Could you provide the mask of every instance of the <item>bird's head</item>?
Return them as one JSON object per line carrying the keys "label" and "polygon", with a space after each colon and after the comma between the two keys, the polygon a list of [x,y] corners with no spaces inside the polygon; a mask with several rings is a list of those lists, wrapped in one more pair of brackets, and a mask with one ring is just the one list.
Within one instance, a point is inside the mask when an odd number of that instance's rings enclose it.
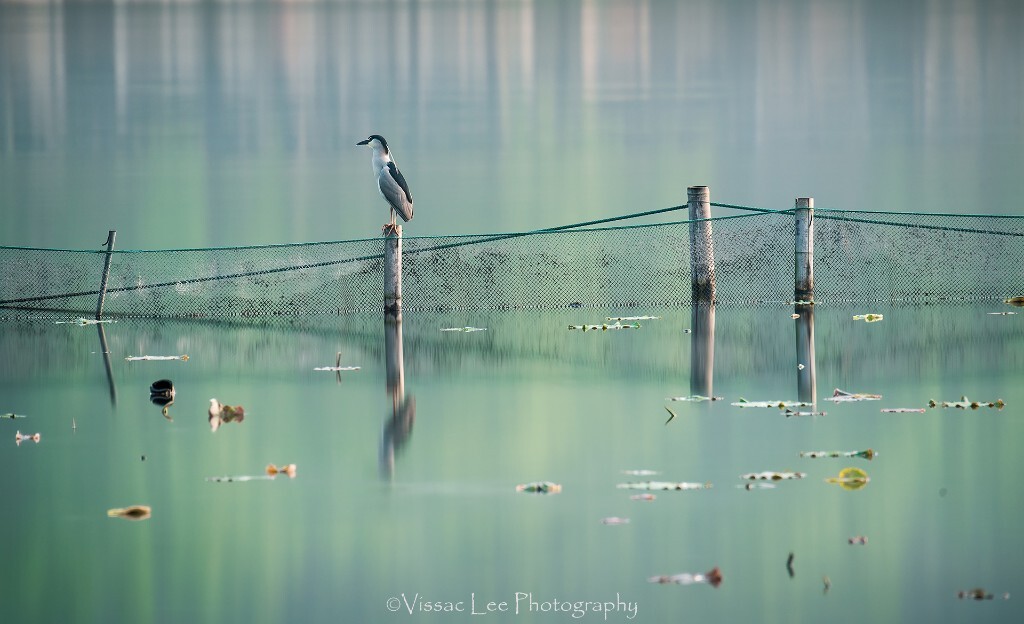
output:
{"label": "bird's head", "polygon": [[379,150],[385,154],[389,153],[387,142],[381,135],[374,134],[356,144],[361,146],[365,145],[375,150]]}

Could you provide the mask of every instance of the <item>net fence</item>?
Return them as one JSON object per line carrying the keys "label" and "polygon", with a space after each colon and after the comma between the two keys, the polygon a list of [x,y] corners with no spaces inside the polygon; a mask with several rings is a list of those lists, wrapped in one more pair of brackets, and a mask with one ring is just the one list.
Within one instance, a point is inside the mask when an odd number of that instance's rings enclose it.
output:
{"label": "net fence", "polygon": [[[384,238],[345,241],[225,248],[148,251],[90,251],[0,247],[0,317],[95,315],[105,261],[110,260],[104,307],[106,315],[188,318],[229,318],[348,314],[383,310]],[[403,309],[441,311],[484,309],[550,309],[562,307],[631,308],[691,305],[690,231],[695,222],[675,221],[657,224],[604,227],[566,227],[525,233],[403,238]],[[996,299],[1024,295],[1024,217],[890,213],[817,209],[814,214],[815,300],[819,302]],[[727,204],[711,204],[736,213],[711,219],[718,304],[762,305],[784,303],[794,298],[794,211],[753,209]]]}

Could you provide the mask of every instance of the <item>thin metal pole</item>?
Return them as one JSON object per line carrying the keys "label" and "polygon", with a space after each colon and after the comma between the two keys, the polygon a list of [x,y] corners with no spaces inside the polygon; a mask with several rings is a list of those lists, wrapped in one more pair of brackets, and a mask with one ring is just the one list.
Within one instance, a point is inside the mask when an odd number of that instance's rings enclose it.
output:
{"label": "thin metal pole", "polygon": [[688,196],[688,215],[690,222],[690,240],[692,299],[694,303],[700,302],[711,303],[715,302],[715,265],[712,233],[710,203],[710,195],[708,186],[692,186],[687,188]]}
{"label": "thin metal pole", "polygon": [[389,229],[385,237],[384,264],[384,310],[386,322],[400,323],[402,319],[402,229],[400,225],[396,225],[393,229]]}
{"label": "thin metal pole", "polygon": [[96,312],[96,320],[100,320],[102,316],[111,260],[111,255],[114,245],[116,234],[115,230],[108,231],[108,237],[105,244],[107,249],[105,256],[99,295]]}
{"label": "thin metal pole", "polygon": [[814,288],[813,271],[814,226],[813,215],[813,198],[797,198],[794,211],[795,225],[795,297],[797,301],[812,301]]}

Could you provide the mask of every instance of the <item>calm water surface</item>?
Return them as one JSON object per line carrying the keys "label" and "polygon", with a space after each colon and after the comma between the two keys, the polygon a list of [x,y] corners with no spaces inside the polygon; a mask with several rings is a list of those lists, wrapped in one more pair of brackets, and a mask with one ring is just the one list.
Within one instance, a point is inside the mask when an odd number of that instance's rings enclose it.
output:
{"label": "calm water surface", "polygon": [[[0,411],[28,415],[0,423],[0,622],[444,622],[481,616],[387,609],[391,598],[484,606],[529,594],[535,602],[633,602],[639,622],[1002,622],[1023,620],[1021,456],[1024,354],[1023,316],[991,316],[1006,305],[973,306],[820,308],[814,314],[814,356],[801,351],[791,308],[718,309],[712,338],[687,310],[577,310],[536,314],[407,314],[399,344],[377,318],[347,317],[249,325],[126,319],[104,326],[109,375],[98,328],[54,324],[53,318],[2,323],[0,330]],[[713,200],[785,208],[799,195],[835,208],[1022,213],[1024,140],[1024,6],[1017,2],[707,2],[0,3],[0,244],[97,249],[113,228],[120,248],[171,248],[375,237],[387,214],[371,183],[367,152],[353,144],[373,131],[387,136],[417,199],[407,235],[522,230],[680,204],[688,184],[710,184]],[[630,501],[624,469],[656,469],[661,479],[712,483],[711,490],[660,493],[654,502]],[[822,417],[787,418],[776,409],[739,409],[732,400],[792,400],[814,391]],[[918,407],[963,396],[1006,401],[1006,408],[882,415],[880,407]],[[564,328],[622,313],[662,315],[635,331],[579,333]],[[603,614],[532,613],[527,600],[519,612],[487,615],[485,622],[603,621]],[[726,576],[720,588],[650,584],[648,576],[706,572],[716,565]],[[211,432],[206,415],[210,397],[246,407],[246,419]],[[745,492],[739,474],[800,469],[808,478]],[[209,476],[259,475],[267,464],[297,463],[297,478],[215,484]],[[161,377],[173,380],[179,392],[165,419],[148,398],[148,386]],[[872,481],[857,492],[824,482],[848,465],[866,469]],[[800,459],[800,450],[878,450],[876,460]],[[138,523],[105,517],[107,508],[151,504],[153,518]],[[882,394],[882,401],[835,405],[823,400],[835,389]],[[515,485],[537,479],[563,484],[562,494],[516,494]],[[955,592],[976,586],[1012,600],[959,601]],[[666,403],[665,398],[699,392],[726,397],[711,404]],[[126,362],[141,354],[189,354],[188,362]],[[352,373],[319,372],[339,351]],[[852,322],[862,312],[884,312],[881,323]],[[488,331],[464,334],[438,331],[468,324]],[[628,525],[604,526],[608,516],[630,517]],[[15,445],[16,430],[43,438]]]}
{"label": "calm water surface", "polygon": [[[0,513],[4,621],[444,621],[475,616],[387,611],[389,597],[418,594],[429,601],[514,600],[518,591],[543,601],[629,601],[637,604],[637,621],[1014,621],[1022,616],[1020,601],[960,602],[955,592],[980,586],[999,595],[1020,592],[1024,512],[1019,483],[1024,332],[1017,316],[990,316],[999,306],[872,308],[886,319],[870,325],[849,318],[864,309],[819,308],[814,317],[815,355],[799,354],[790,309],[717,310],[714,339],[682,331],[693,324],[688,310],[673,309],[635,331],[570,333],[567,323],[602,320],[605,311],[458,317],[409,316],[402,331],[403,384],[388,376],[385,328],[375,319],[310,320],[294,327],[256,327],[125,320],[104,328],[112,367],[108,383],[96,329],[41,321],[10,324],[0,336],[2,408],[29,416],[0,422],[3,509]],[[659,479],[713,483],[710,490],[659,493],[655,502],[635,502],[615,484],[632,480],[622,469],[660,470]],[[796,400],[808,366],[816,373],[817,408],[827,416],[787,418],[777,409],[741,409],[728,404],[740,398]],[[957,400],[962,393],[979,400],[1004,399],[1004,410],[929,409],[925,414],[881,414],[880,407],[924,407],[929,399]],[[648,576],[707,571],[715,565],[726,575],[720,588],[649,584]],[[760,491],[743,491],[739,474],[767,470],[801,470],[808,478]],[[296,479],[215,484],[207,477],[260,474],[267,463],[297,463]],[[246,419],[211,432],[206,413],[209,397],[246,406]],[[166,420],[147,397],[151,381],[172,378],[179,392]],[[872,480],[860,491],[846,491],[823,481],[848,465],[864,468]],[[800,450],[878,450],[877,459],[800,459]],[[151,504],[154,517],[141,523],[106,518],[107,508]],[[836,388],[884,395],[881,401],[837,405],[823,400]],[[564,492],[549,496],[515,493],[516,484],[536,480],[560,482]],[[724,402],[692,404],[665,401],[708,384]],[[570,621],[571,614],[527,613],[492,616],[493,621]],[[188,362],[126,362],[127,354],[190,354]],[[312,367],[333,364],[340,349],[343,364],[363,367],[337,379]],[[698,344],[712,344],[713,371],[690,365]],[[42,442],[14,445],[14,430],[42,434]],[[468,324],[489,330],[456,335],[438,329]],[[604,526],[609,515],[631,518],[627,526]],[[857,534],[870,538],[866,547],[847,544]],[[788,553],[794,553],[794,578],[785,571]],[[679,414],[668,425],[664,404]]]}

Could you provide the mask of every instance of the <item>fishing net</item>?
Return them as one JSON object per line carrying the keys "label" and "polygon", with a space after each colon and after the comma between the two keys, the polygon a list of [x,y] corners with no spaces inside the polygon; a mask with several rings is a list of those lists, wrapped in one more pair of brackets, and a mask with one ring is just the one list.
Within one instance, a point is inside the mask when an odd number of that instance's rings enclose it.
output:
{"label": "fishing net", "polygon": [[[212,319],[345,314],[383,310],[383,238],[319,243],[162,251],[85,251],[0,247],[0,314],[7,318],[29,315],[95,315],[105,262],[110,261],[103,313],[110,315]],[[563,307],[622,308],[686,306],[691,304],[691,221],[609,227],[574,227],[525,233],[403,238],[403,309],[409,311],[550,309]],[[1024,219],[1016,217],[877,213],[815,210],[815,300],[819,302],[996,299],[1024,294]],[[717,303],[757,305],[784,303],[793,299],[794,223],[792,211],[748,210],[711,220]],[[734,210],[744,208],[726,204],[711,205]]]}

